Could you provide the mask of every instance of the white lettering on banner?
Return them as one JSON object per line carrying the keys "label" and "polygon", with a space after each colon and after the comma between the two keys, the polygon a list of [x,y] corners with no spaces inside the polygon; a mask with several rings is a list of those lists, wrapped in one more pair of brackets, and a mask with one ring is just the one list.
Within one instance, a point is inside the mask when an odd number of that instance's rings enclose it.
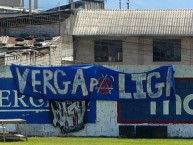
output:
{"label": "white lettering on banner", "polygon": [[153,72],[149,74],[147,78],[147,91],[150,98],[158,98],[162,95],[162,91],[164,86],[164,83],[159,83],[155,84],[155,88],[157,88],[157,92],[155,93],[153,92],[151,87],[152,85],[152,78],[155,77],[156,79],[160,78],[160,73],[156,72]]}
{"label": "white lettering on banner", "polygon": [[[191,101],[193,101],[193,94],[191,94],[187,96],[182,100],[180,96],[178,95],[176,95],[175,106],[176,107],[175,110],[176,110],[175,114],[178,115],[182,115],[182,110],[184,109],[185,112],[190,115],[193,115],[193,106],[191,109],[190,102]],[[163,115],[170,115],[170,100],[166,100],[168,101],[163,101],[163,107],[161,108],[163,108],[162,112],[163,110]],[[157,103],[155,102],[150,102],[150,114],[153,115],[157,115]]]}
{"label": "white lettering on banner", "polygon": [[29,108],[30,106],[33,107],[37,108],[46,107],[46,109],[49,105],[49,103],[47,100],[46,102],[41,99],[39,99],[35,101],[35,98],[31,97],[27,97],[24,95],[19,96],[17,91],[15,90],[0,90],[0,107],[5,108],[9,108],[7,109],[14,108],[20,108],[22,111],[22,108]]}
{"label": "white lettering on banner", "polygon": [[166,96],[170,96],[171,91],[170,93],[170,91],[172,87],[174,87],[173,81],[171,81],[172,77],[172,70],[173,69],[169,68],[167,74],[166,87]]}
{"label": "white lettering on banner", "polygon": [[14,96],[14,101],[15,103],[13,107],[19,107],[19,101],[22,105],[22,106],[26,107],[30,107],[24,102],[23,98],[24,100],[25,96],[23,95],[22,94],[19,98],[17,91],[13,91],[15,98]]}
{"label": "white lettering on banner", "polygon": [[78,69],[75,76],[73,86],[72,94],[76,94],[76,93],[78,86],[81,86],[83,94],[83,96],[87,96],[88,95],[88,91],[86,85],[83,73],[83,70],[82,69]]}
{"label": "white lettering on banner", "polygon": [[47,88],[49,88],[52,92],[53,94],[57,94],[56,90],[54,88],[50,82],[49,81],[53,79],[53,72],[49,70],[43,70],[43,77],[44,75],[43,79],[44,77],[43,82],[43,84],[44,88],[43,86],[44,90],[44,94],[47,94]]}
{"label": "white lettering on banner", "polygon": [[193,94],[190,94],[192,95],[188,95],[184,100],[183,103],[184,109],[188,114],[193,115],[193,109],[191,108],[190,107],[189,103],[191,103],[189,102],[193,100]]}
{"label": "white lettering on banner", "polygon": [[[56,93],[63,94],[67,94],[69,90],[69,85],[71,85],[72,83],[72,94],[76,94],[76,92],[79,86],[82,90],[83,96],[87,96],[88,95],[88,91],[86,85],[84,77],[83,70],[79,69],[77,70],[73,83],[70,81],[65,81],[61,83],[64,85],[64,88],[60,88],[61,86],[59,87],[58,77],[59,73],[63,78],[64,76],[65,78],[66,74],[64,71],[60,70],[53,71],[46,69],[44,70],[43,71],[43,82],[37,79],[37,75],[41,73],[40,72],[39,70],[32,70],[32,82],[33,92],[38,92],[37,90],[37,86],[41,86],[43,83],[43,92],[39,92],[42,93],[46,94],[48,93],[48,89],[54,94],[58,94]],[[26,87],[27,79],[30,70],[29,69],[25,69],[24,73],[22,75],[18,68],[16,68],[18,79],[20,91],[22,93],[24,93],[25,87]],[[96,86],[98,84],[98,80],[94,79],[91,82],[91,89],[93,89],[92,87]],[[53,86],[51,82],[51,81],[53,80]]]}
{"label": "white lettering on banner", "polygon": [[98,85],[98,80],[94,78],[91,78],[90,83],[90,92],[93,92],[94,91],[94,87]]}
{"label": "white lettering on banner", "polygon": [[26,85],[27,81],[27,77],[30,71],[29,69],[25,69],[24,73],[22,74],[24,75],[21,75],[18,68],[16,68],[16,72],[18,77],[19,87],[21,93],[25,93],[24,92]]}
{"label": "white lettering on banner", "polygon": [[41,85],[41,81],[37,81],[36,75],[39,74],[40,74],[40,70],[33,70],[32,73],[32,81],[33,79],[32,84],[33,88],[33,92],[39,92],[36,90],[36,86],[39,85],[40,86]]}
{"label": "white lettering on banner", "polygon": [[[0,107],[10,107],[11,105],[10,101],[9,103],[10,90],[0,90]],[[5,95],[5,96],[4,97],[4,95]]]}
{"label": "white lettering on banner", "polygon": [[[1,108],[0,112],[2,111],[4,112],[11,109],[14,111],[16,109],[16,111],[21,110],[21,111],[25,109],[25,111],[29,110],[27,109],[37,111],[38,109],[42,111],[42,107],[44,108],[48,108],[49,106],[49,102],[47,101],[43,101],[42,99],[38,99],[38,101],[36,98],[30,97],[23,95],[20,96],[16,90],[0,90],[0,108]],[[157,109],[157,102],[150,102],[150,115],[168,115],[166,116],[173,115],[178,115],[178,116],[186,114],[191,115],[193,115],[193,107],[190,102],[193,101],[193,94],[190,94],[183,98],[182,98],[178,95],[176,95],[175,105],[174,103],[171,108],[170,104],[171,106],[171,101],[169,100],[161,102],[163,105],[162,109],[162,114],[159,114],[158,114],[157,110],[160,113],[160,110],[158,110]],[[170,109],[175,110],[175,114],[170,114]],[[29,109],[32,107],[33,107],[33,109]]]}
{"label": "white lettering on banner", "polygon": [[[29,69],[25,69],[23,73],[20,72],[18,68],[16,68],[16,70],[18,78],[19,87],[21,94],[22,92],[23,94],[27,84],[27,79],[29,79],[30,78],[29,74],[31,74],[31,81],[32,89],[34,93],[42,93],[46,95],[50,92],[54,94],[58,94],[62,95],[69,94],[75,95],[76,94],[78,90],[80,90],[83,96],[88,96],[89,92],[93,92],[95,88],[99,85],[99,78],[89,78],[90,84],[86,84],[85,79],[85,75],[82,69],[77,69],[75,73],[74,78],[71,80],[67,80],[69,74],[67,74],[62,70],[58,69],[54,71],[52,70],[47,69],[43,69],[42,72],[39,70],[31,70],[31,73]],[[170,96],[170,91],[173,86],[173,82],[171,81],[172,77],[172,69],[168,68],[167,76],[165,81],[161,79],[161,76],[159,72],[152,72],[148,74],[147,73],[131,74],[131,76],[130,80],[126,80],[126,74],[121,74],[121,72],[118,76],[119,98],[128,99],[146,99],[147,97],[155,99],[158,98],[163,95],[166,96]],[[136,91],[132,92],[130,90],[126,90],[126,88],[130,89],[131,86],[127,86],[127,81],[129,81],[133,82],[133,85],[131,90],[135,90]],[[108,84],[103,84],[103,82],[101,82],[104,88]],[[144,83],[145,82],[147,87],[145,89]],[[42,76],[42,80],[38,80]],[[164,91],[167,94],[163,94]]]}
{"label": "white lettering on banner", "polygon": [[54,74],[54,84],[58,93],[61,94],[67,94],[68,92],[68,88],[71,83],[70,81],[62,82],[62,85],[64,85],[64,88],[63,89],[59,87],[58,82],[58,80],[59,76],[58,78],[59,72],[62,76],[66,76],[66,73],[64,71],[60,70],[56,70]]}
{"label": "white lettering on banner", "polygon": [[181,98],[179,95],[176,95],[176,115],[181,115],[182,113],[182,104],[181,101],[182,103]]}
{"label": "white lettering on banner", "polygon": [[43,99],[38,99],[38,100],[40,104],[35,104],[34,99],[33,97],[30,97],[30,102],[32,106],[37,107],[35,108],[42,107],[44,104]]}
{"label": "white lettering on banner", "polygon": [[[157,92],[153,92],[152,89],[152,78],[157,79],[157,80],[160,79],[160,73],[158,72],[153,72],[146,75],[145,73],[143,74],[131,74],[131,79],[136,83],[135,88],[136,86],[136,93],[131,94],[128,90],[125,90],[126,83],[125,82],[125,74],[119,74],[119,98],[127,99],[131,99],[133,95],[134,97],[134,99],[145,99],[147,98],[147,94],[150,98],[158,98],[162,95],[163,91],[164,86],[165,88],[164,82],[154,84],[153,86],[157,89]],[[171,81],[171,76],[169,76],[168,78],[167,76],[167,81],[166,86],[167,96],[170,96],[170,90],[173,85],[170,81]],[[143,81],[147,81],[147,92],[144,92],[144,88]],[[168,75],[171,75],[171,73],[168,69]],[[127,93],[125,92],[128,91]]]}
{"label": "white lettering on banner", "polygon": [[119,98],[127,99],[131,99],[132,98],[131,93],[126,93],[125,90],[125,84],[126,86],[125,81],[125,74],[119,74]]}
{"label": "white lettering on banner", "polygon": [[131,74],[132,81],[135,81],[136,83],[136,91],[138,92],[134,93],[134,98],[137,99],[145,99],[146,97],[146,92],[144,92],[143,85],[143,81],[146,80],[146,74],[145,73],[143,74]]}
{"label": "white lettering on banner", "polygon": [[169,106],[169,100],[165,101],[163,101],[163,113],[164,115],[168,115],[169,113],[169,107],[165,107],[168,106]]}

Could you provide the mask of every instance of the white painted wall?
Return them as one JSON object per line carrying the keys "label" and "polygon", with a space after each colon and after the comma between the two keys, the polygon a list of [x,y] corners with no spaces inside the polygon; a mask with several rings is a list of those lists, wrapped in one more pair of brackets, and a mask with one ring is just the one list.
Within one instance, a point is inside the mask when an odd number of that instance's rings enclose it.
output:
{"label": "white painted wall", "polygon": [[[86,124],[84,129],[78,132],[66,134],[61,133],[59,128],[56,128],[49,124],[42,124],[44,125],[36,124],[29,124],[27,125],[28,133],[30,136],[36,135],[34,136],[109,136],[118,137],[119,135],[119,125],[121,125],[117,123],[117,102],[115,101],[97,101],[97,111],[96,124]],[[164,125],[168,126],[168,137],[193,137],[193,124],[155,124],[158,125]],[[175,77],[177,78],[178,77],[185,78],[189,77],[193,78],[193,66],[175,66],[176,68],[176,72]],[[121,70],[121,71],[133,73],[131,72],[141,72],[150,70],[156,67],[157,66],[114,66],[114,68],[117,68]],[[7,77],[12,77],[9,68],[9,66],[4,66],[0,67],[0,77],[2,78]],[[10,129],[14,130],[13,124],[12,126],[7,126],[8,129]],[[23,130],[22,126],[20,126],[22,130]],[[135,124],[133,125],[137,125],[139,124]],[[148,124],[143,124],[146,125]]]}
{"label": "white painted wall", "polygon": [[[85,36],[83,37],[77,37],[77,38],[74,43],[74,48],[77,49],[76,58],[77,61],[79,61],[87,63],[95,63],[103,65],[105,64],[112,65],[158,65],[171,64],[171,62],[157,62],[153,61],[153,40],[156,39],[181,39],[181,61],[173,61],[172,63],[176,65],[191,65],[193,64],[191,47],[193,44],[193,40],[192,38],[184,37],[177,37],[179,36],[174,37],[168,36],[169,37],[156,36],[158,37],[153,36],[145,37],[140,37],[120,36],[91,36]],[[123,61],[121,62],[95,62],[94,57],[94,41],[99,40],[101,39],[106,40],[122,40],[123,42],[122,46],[123,52]]]}

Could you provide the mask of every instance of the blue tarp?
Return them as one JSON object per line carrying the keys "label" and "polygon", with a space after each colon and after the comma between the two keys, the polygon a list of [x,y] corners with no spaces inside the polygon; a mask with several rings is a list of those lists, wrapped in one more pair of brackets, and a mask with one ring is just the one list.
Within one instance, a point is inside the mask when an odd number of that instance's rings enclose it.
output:
{"label": "blue tarp", "polygon": [[141,73],[126,73],[98,65],[80,65],[58,66],[33,66],[17,65],[13,64],[10,68],[11,68],[12,74],[19,92],[26,95],[49,100],[111,100],[115,101],[122,100],[127,100],[131,101],[138,100],[152,101],[159,100],[167,100],[175,98],[174,74],[175,72],[173,65],[162,66],[150,71]]}
{"label": "blue tarp", "polygon": [[[12,78],[0,78],[0,95],[1,93],[0,100],[0,118],[2,119],[19,118],[26,119],[29,124],[52,124],[53,122],[52,118],[51,117],[51,110],[49,106],[49,101],[45,99],[33,98],[35,97],[27,96],[22,94],[18,94],[14,79]],[[88,101],[87,105],[86,103],[87,110],[85,118],[85,123],[95,123],[96,121],[96,101]],[[73,101],[67,101],[69,104]],[[71,107],[70,107],[71,111],[73,108]],[[76,107],[75,107],[76,110],[78,108]]]}

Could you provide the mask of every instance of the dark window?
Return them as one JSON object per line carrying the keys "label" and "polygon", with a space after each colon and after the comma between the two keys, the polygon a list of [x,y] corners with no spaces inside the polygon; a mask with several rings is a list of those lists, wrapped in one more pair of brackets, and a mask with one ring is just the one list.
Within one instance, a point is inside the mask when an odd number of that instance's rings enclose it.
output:
{"label": "dark window", "polygon": [[181,40],[179,39],[156,39],[158,40],[153,40],[153,61],[181,61]]}
{"label": "dark window", "polygon": [[95,41],[94,52],[95,58],[95,62],[122,62],[122,41],[120,40],[97,40],[99,41]]}

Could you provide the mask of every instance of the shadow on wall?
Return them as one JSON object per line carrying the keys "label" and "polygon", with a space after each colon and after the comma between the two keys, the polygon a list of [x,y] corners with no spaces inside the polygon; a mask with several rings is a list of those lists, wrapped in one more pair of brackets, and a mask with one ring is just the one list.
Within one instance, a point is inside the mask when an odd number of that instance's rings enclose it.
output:
{"label": "shadow on wall", "polygon": [[123,138],[167,138],[167,126],[138,126],[134,127],[136,126],[126,125],[123,125],[119,126],[119,136]]}

